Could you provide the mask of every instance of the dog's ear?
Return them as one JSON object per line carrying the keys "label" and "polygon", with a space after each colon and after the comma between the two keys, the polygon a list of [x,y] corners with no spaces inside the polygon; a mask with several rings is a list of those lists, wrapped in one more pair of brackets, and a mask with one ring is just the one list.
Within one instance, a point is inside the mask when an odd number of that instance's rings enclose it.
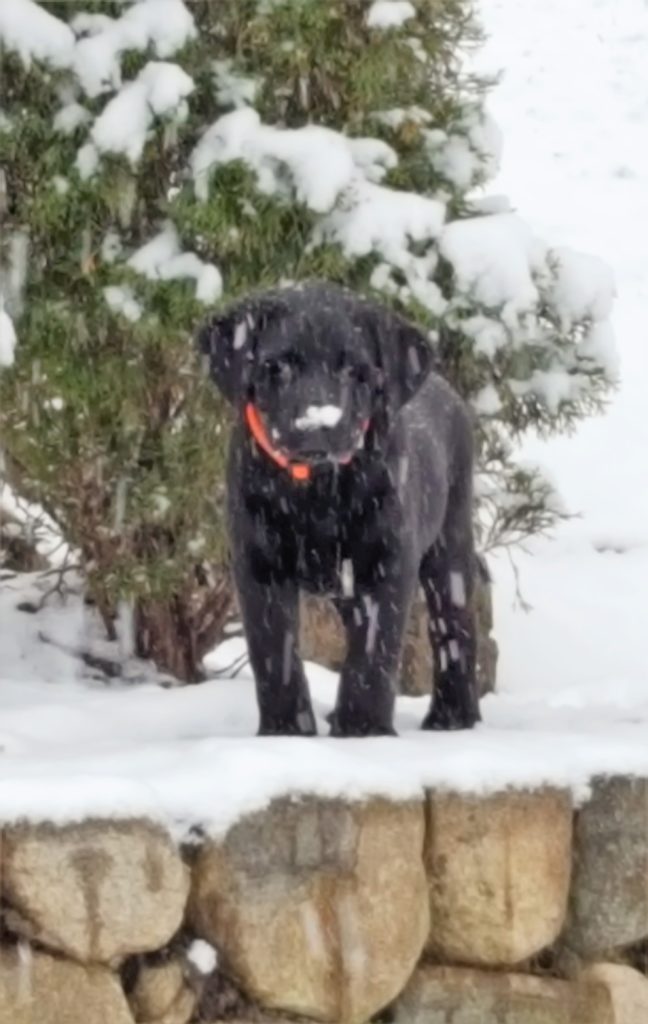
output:
{"label": "dog's ear", "polygon": [[412,398],[434,366],[435,360],[432,347],[421,329],[387,308],[368,301],[360,301],[356,321],[371,339],[388,413],[393,416],[402,406]]}
{"label": "dog's ear", "polygon": [[199,330],[197,336],[197,348],[207,364],[208,372],[226,399],[235,406],[246,397],[252,368],[256,357],[260,339],[271,321],[280,317],[284,311],[284,305],[277,293],[268,293],[249,297],[226,310],[213,315]]}

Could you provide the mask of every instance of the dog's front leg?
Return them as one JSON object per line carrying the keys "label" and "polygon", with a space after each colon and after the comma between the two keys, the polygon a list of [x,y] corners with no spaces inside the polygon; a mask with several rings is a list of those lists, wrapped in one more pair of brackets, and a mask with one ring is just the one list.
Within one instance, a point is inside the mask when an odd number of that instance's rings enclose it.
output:
{"label": "dog's front leg", "polygon": [[339,604],[347,635],[348,652],[346,661],[342,669],[336,706],[330,719],[332,735],[349,737],[373,735],[395,735],[393,721],[395,698],[395,682],[399,665],[404,630],[414,587],[413,582],[414,574],[405,565],[394,575],[385,579],[370,592]]}
{"label": "dog's front leg", "polygon": [[255,679],[260,718],[258,735],[314,735],[317,730],[303,665],[297,649],[298,633],[298,589],[290,582],[260,582],[240,565],[237,574],[237,588],[250,659]]}

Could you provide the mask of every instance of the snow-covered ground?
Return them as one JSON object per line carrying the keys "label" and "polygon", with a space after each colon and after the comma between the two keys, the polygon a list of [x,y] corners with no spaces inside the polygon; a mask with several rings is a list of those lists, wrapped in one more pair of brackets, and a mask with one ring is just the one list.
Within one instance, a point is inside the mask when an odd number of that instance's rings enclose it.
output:
{"label": "snow-covered ground", "polygon": [[[163,689],[156,682],[114,685],[77,679],[78,661],[63,649],[92,634],[92,620],[78,597],[62,608],[54,602],[36,616],[16,609],[16,600],[37,602],[36,578],[0,588],[3,658],[0,692],[0,821],[26,816],[63,822],[89,816],[147,815],[168,826],[180,839],[190,838],[196,826],[217,836],[244,813],[259,809],[277,795],[306,792],[350,799],[381,793],[397,799],[420,796],[424,787],[449,786],[481,794],[508,786],[536,786],[546,782],[571,786],[577,799],[586,795],[589,778],[600,771],[648,773],[648,692],[642,706],[616,688],[606,701],[589,706],[584,727],[578,702],[532,694],[489,697],[484,702],[485,724],[471,734],[423,734],[418,727],[427,705],[424,698],[400,698],[397,721],[400,737],[342,741],[326,737],[325,716],[334,701],[336,676],[317,666],[308,666],[320,738],[255,738],[257,715],[252,679],[245,671],[234,679],[218,679],[200,686]],[[212,668],[230,664],[240,651],[240,641],[230,640],[211,657]],[[39,632],[56,643],[39,643]]]}
{"label": "snow-covered ground", "polygon": [[[419,793],[423,785],[450,785],[481,791],[509,784],[569,783],[580,796],[593,773],[619,771],[648,772],[648,660],[641,631],[648,608],[648,416],[644,413],[648,368],[645,316],[648,305],[648,157],[643,126],[648,116],[648,7],[639,0],[482,0],[483,17],[492,38],[479,64],[507,72],[491,103],[506,143],[503,171],[495,187],[508,194],[541,237],[599,255],[612,264],[620,290],[614,318],[622,361],[622,386],[606,416],[586,423],[574,438],[527,445],[526,454],[547,465],[569,508],[582,516],[560,528],[555,538],[515,555],[523,596],[533,607],[528,613],[516,605],[515,577],[505,556],[495,562],[497,630],[501,650],[500,693],[483,701],[484,724],[471,734],[427,735],[416,730],[426,702],[402,698],[397,715],[400,738],[351,741],[253,738],[256,714],[250,676],[183,689],[162,689],[153,682],[112,687],[75,680],[78,662],[59,647],[37,641],[39,631],[75,646],[88,615],[79,600],[36,616],[15,610],[34,582],[0,583],[0,820],[25,814],[61,820],[86,814],[151,814],[184,834],[195,824],[220,832],[240,814],[290,790],[349,796],[380,792],[400,797]],[[334,693],[335,677],[321,669],[309,670],[322,733]],[[229,661],[233,642],[215,656]]]}
{"label": "snow-covered ground", "polygon": [[644,60],[648,43],[648,6],[641,0],[541,0],[480,0],[490,40],[480,60],[481,67],[504,67],[506,76],[493,97],[492,110],[504,133],[505,149],[502,172],[494,188],[508,193],[540,236],[601,256],[614,268],[618,292],[614,322],[621,362],[622,384],[606,416],[587,421],[573,438],[527,444],[527,454],[548,467],[569,509],[581,516],[559,530],[552,541],[534,545],[532,556],[516,555],[524,598],[534,607],[528,615],[515,606],[514,580],[505,558],[495,565],[498,631],[502,648],[501,691],[532,699],[561,695],[587,709],[603,700],[643,703],[648,695],[648,653],[643,640],[648,600],[648,318],[648,158],[643,129],[648,114],[648,77]]}

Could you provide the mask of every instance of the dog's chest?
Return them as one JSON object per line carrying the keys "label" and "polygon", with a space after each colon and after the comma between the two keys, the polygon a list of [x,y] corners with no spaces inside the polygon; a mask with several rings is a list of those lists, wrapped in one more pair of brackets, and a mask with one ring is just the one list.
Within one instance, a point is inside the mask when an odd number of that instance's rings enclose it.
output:
{"label": "dog's chest", "polygon": [[254,488],[248,493],[247,510],[252,519],[255,562],[262,572],[295,580],[303,589],[316,592],[350,596],[356,588],[373,587],[383,573],[393,545],[394,517],[394,492],[383,466],[366,464],[361,471],[355,466],[334,471],[318,473],[309,484],[305,485],[274,474],[263,479],[256,479]]}

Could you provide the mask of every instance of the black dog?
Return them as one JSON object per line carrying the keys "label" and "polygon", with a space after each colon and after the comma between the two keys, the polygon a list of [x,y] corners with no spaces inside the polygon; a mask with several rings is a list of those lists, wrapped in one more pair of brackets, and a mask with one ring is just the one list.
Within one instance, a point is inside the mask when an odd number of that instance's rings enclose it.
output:
{"label": "black dog", "polygon": [[480,719],[475,680],[475,629],[471,607],[475,564],[472,533],[472,431],[468,411],[451,387],[432,370],[433,351],[420,331],[390,311],[333,285],[314,283],[254,296],[210,320],[199,333],[199,344],[216,384],[239,412],[231,441],[228,475],[228,516],[234,572],[260,709],[260,734],[314,734],[316,727],[303,666],[297,650],[299,587],[333,596],[347,631],[348,650],[330,728],[338,736],[393,734],[394,686],[408,610],[419,581],[427,597],[437,693],[422,726],[429,729],[469,728]]}

